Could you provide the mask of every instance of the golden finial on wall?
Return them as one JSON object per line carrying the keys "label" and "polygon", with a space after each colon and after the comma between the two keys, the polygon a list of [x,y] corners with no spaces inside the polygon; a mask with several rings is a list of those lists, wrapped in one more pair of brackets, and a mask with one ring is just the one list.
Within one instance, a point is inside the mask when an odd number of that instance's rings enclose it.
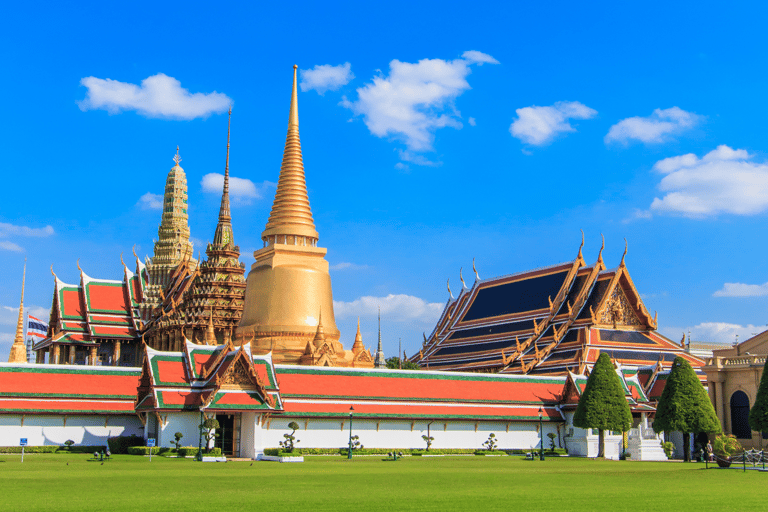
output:
{"label": "golden finial on wall", "polygon": [[452,299],[454,298],[451,291],[450,286],[450,280],[448,277],[447,283],[447,287],[449,294],[450,298]]}
{"label": "golden finial on wall", "polygon": [[462,288],[467,288],[467,287],[463,278],[462,271],[463,271],[463,267],[461,267],[460,270],[460,280],[462,284]]}
{"label": "golden finial on wall", "polygon": [[472,267],[476,277],[476,280],[479,281],[481,280],[476,269],[475,264],[475,258],[473,258],[472,263]]}
{"label": "golden finial on wall", "polygon": [[579,247],[578,254],[577,258],[582,258],[582,251],[584,244],[585,240],[584,233],[583,229],[581,229],[581,233],[582,237],[580,246]]}

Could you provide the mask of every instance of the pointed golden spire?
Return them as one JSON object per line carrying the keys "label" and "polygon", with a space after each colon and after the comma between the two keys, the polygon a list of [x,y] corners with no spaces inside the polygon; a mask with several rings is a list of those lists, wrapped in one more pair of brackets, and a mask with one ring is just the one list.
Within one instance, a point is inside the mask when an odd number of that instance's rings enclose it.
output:
{"label": "pointed golden spire", "polygon": [[278,184],[275,197],[267,224],[262,234],[262,240],[268,244],[281,243],[286,244],[316,246],[318,235],[314,223],[307,193],[299,131],[297,89],[297,66],[294,66],[293,86],[287,136]]}
{"label": "pointed golden spire", "polygon": [[231,117],[232,109],[230,106],[229,111],[229,115],[227,141],[226,158],[223,188],[221,203],[218,221],[213,242],[216,245],[226,245],[233,242],[233,236],[231,223],[231,219],[229,195],[229,172],[228,167],[229,161],[231,122]]}
{"label": "pointed golden spire", "polygon": [[360,329],[360,320],[358,316],[357,326],[357,330],[352,348],[352,352],[356,355],[360,352],[364,350],[364,346],[362,341],[362,337]]}
{"label": "pointed golden spire", "polygon": [[313,342],[316,347],[320,348],[325,341],[325,337],[322,322],[322,310],[320,310],[317,328],[315,336]]}
{"label": "pointed golden spire", "polygon": [[25,257],[22,284],[21,298],[20,302],[19,313],[14,341],[10,351],[8,362],[11,363],[26,363],[27,361],[26,347],[24,343],[24,337],[23,332],[24,326],[23,315],[24,305],[23,307],[26,267],[26,259]]}
{"label": "pointed golden spire", "polygon": [[215,345],[217,344],[213,322],[213,306],[211,306],[210,309],[209,323],[208,324],[204,340],[206,345]]}

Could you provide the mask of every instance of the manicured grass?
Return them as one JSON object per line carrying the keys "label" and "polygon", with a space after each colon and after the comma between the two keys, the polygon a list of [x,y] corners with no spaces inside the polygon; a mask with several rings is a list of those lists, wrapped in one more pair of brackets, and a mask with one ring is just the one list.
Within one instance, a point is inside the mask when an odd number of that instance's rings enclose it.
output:
{"label": "manicured grass", "polygon": [[0,510],[49,510],[66,511],[113,510],[170,511],[283,510],[293,512],[336,510],[483,510],[588,511],[599,510],[626,511],[661,510],[763,510],[768,472],[711,469],[706,471],[703,464],[603,461],[556,457],[543,461],[526,461],[519,457],[408,457],[396,462],[384,461],[379,457],[360,457],[349,461],[340,457],[305,457],[306,463],[290,464],[256,462],[205,463],[161,457],[118,456],[104,464],[88,461],[85,454],[32,454],[21,464],[19,455],[0,455]]}

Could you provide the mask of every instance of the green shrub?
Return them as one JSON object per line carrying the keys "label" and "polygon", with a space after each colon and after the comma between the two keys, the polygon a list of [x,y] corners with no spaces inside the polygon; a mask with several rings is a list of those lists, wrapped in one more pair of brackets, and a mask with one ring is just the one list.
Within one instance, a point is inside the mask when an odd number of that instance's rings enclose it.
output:
{"label": "green shrub", "polygon": [[[28,446],[24,447],[24,454],[35,453],[92,453],[96,451],[101,451],[106,450],[106,446],[92,446],[86,445],[66,447],[67,446],[50,445],[46,446]],[[12,446],[10,447],[0,447],[0,453],[21,453],[21,446]]]}
{"label": "green shrub", "polygon": [[[177,455],[181,457],[194,456],[198,454],[198,447],[183,447],[177,450],[166,447],[152,447],[151,450],[153,455],[161,455],[168,456]],[[149,455],[150,451],[150,447],[142,446],[127,447],[127,453],[130,455]],[[221,448],[213,448],[205,455],[216,456],[221,456]]]}
{"label": "green shrub", "polygon": [[130,436],[120,436],[107,438],[108,443],[111,453],[116,454],[126,454],[129,447],[138,446],[143,446],[145,442],[144,438],[136,435],[132,435]]}
{"label": "green shrub", "polygon": [[661,445],[663,450],[664,450],[665,454],[668,459],[671,459],[672,457],[675,446],[674,445],[671,441],[661,441]]}
{"label": "green shrub", "polygon": [[[438,449],[430,448],[428,452],[424,449],[403,449],[381,448],[354,449],[354,455],[386,455],[392,451],[401,452],[405,455],[421,456],[424,455],[470,455],[480,450],[472,449]],[[332,448],[294,448],[293,455],[342,455],[346,456],[348,451],[347,447],[334,449]],[[280,452],[280,448],[265,448],[264,454],[270,456],[279,456]],[[525,454],[528,450],[499,450],[497,449],[495,453],[503,452],[509,454]],[[565,455],[566,451],[563,449],[557,449],[552,453]]]}
{"label": "green shrub", "polygon": [[737,453],[740,453],[743,449],[741,445],[734,435],[729,435],[721,434],[716,437],[713,446],[714,453],[723,458],[727,458]]}

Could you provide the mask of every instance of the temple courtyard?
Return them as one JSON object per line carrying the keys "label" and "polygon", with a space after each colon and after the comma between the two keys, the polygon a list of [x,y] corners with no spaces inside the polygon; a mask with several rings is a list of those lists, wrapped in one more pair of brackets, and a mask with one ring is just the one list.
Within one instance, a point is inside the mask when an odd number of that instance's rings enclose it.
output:
{"label": "temple courtyard", "polygon": [[339,456],[307,456],[304,463],[288,464],[257,462],[200,463],[185,459],[118,455],[103,463],[88,460],[88,454],[27,454],[22,464],[18,454],[1,454],[0,459],[0,479],[3,483],[2,510],[68,510],[217,511],[250,509],[298,511],[345,510],[503,510],[516,509],[541,511],[646,510],[760,510],[764,504],[764,487],[768,472],[712,469],[706,470],[703,463],[603,461],[579,458],[549,458],[544,461],[528,461],[518,456],[483,457],[477,456],[408,457],[395,462],[376,457],[356,457],[350,461]]}

